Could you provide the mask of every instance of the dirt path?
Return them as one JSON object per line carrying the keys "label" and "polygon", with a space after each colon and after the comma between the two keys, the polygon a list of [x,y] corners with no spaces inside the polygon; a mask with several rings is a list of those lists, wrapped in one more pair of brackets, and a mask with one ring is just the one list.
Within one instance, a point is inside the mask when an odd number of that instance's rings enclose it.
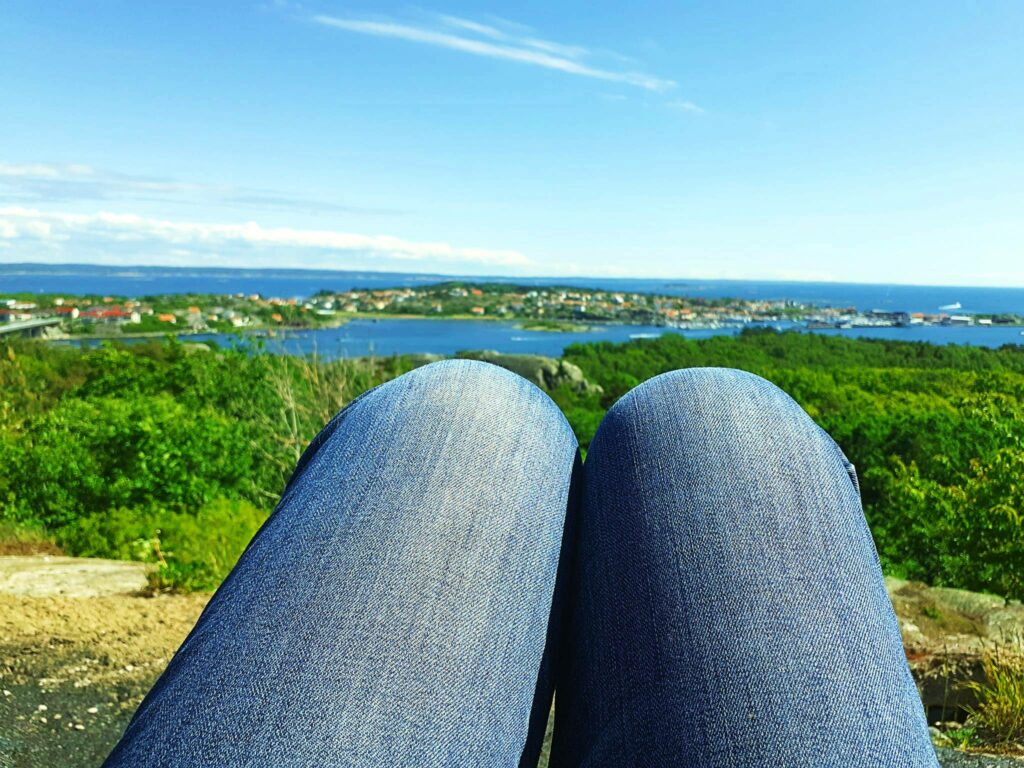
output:
{"label": "dirt path", "polygon": [[[52,557],[0,557],[0,768],[90,768],[101,763],[122,732],[136,707],[194,624],[210,595],[144,597],[140,591],[145,585],[145,569],[137,563]],[[956,637],[966,644],[985,623],[1003,623],[1009,608],[965,605],[965,594],[914,587],[895,582],[889,585],[908,638],[936,634],[942,622],[947,638]],[[1024,766],[1024,762],[966,755],[944,750],[939,755],[944,768],[996,768],[1000,766]]]}
{"label": "dirt path", "polygon": [[59,556],[9,556],[0,558],[0,594],[4,594],[28,597],[67,597],[71,598],[134,594],[143,591],[147,585],[145,563]]}

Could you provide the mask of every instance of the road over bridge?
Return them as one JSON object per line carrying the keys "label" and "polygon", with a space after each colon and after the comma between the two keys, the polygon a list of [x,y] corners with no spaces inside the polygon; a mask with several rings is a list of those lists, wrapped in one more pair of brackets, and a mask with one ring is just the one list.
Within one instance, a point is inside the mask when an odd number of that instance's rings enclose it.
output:
{"label": "road over bridge", "polygon": [[42,318],[38,319],[26,320],[5,323],[0,323],[0,336],[7,335],[18,335],[28,337],[33,337],[45,335],[46,329],[59,326],[61,322],[61,318]]}

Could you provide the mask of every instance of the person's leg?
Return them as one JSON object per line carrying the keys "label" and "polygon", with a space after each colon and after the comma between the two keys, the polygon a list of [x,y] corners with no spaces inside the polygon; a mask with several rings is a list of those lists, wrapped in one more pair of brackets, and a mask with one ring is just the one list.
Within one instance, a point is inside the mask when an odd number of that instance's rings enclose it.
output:
{"label": "person's leg", "polygon": [[757,376],[729,369],[693,369],[657,376],[623,397],[608,413],[588,451],[567,625],[566,663],[557,680],[553,766],[681,766],[705,768],[788,766],[795,768],[911,768],[936,766],[920,701],[907,666],[896,621],[886,593],[874,546],[863,516],[854,473],[833,441],[784,392]]}
{"label": "person's leg", "polygon": [[423,367],[370,391],[344,409],[310,446],[277,509],[248,548],[133,719],[106,765],[128,768],[202,766],[514,766],[535,760],[550,700],[550,686],[542,667],[572,476],[578,461],[575,437],[555,405],[533,384],[498,367],[471,361],[446,361]]}

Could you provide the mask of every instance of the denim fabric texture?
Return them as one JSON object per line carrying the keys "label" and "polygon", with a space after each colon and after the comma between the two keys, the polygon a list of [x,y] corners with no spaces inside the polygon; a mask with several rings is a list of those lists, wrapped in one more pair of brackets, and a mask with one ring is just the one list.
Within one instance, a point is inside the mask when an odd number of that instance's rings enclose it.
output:
{"label": "denim fabric texture", "polygon": [[835,444],[788,395],[764,379],[735,370],[695,369],[663,374],[637,387],[611,407],[591,444],[584,469],[584,494],[568,598],[566,650],[557,680],[557,708],[552,766],[745,766],[919,768],[937,766],[918,694],[905,659],[901,638],[860,503],[852,467]]}
{"label": "denim fabric texture", "polygon": [[487,363],[452,360],[427,365],[361,395],[330,422],[305,452],[280,502],[141,706],[105,765],[118,768],[229,766],[534,766],[555,687],[558,701],[551,766],[825,767],[932,768],[937,764],[860,504],[854,471],[836,445],[790,398],[765,380],[736,370],[694,369],[657,376],[619,400],[603,421],[582,467],[573,433],[553,402],[527,380]]}

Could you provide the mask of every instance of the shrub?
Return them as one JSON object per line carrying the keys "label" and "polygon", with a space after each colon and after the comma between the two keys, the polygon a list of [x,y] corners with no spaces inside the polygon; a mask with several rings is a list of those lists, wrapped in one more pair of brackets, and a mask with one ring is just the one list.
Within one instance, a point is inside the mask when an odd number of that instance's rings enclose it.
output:
{"label": "shrub", "polygon": [[192,411],[165,394],[124,399],[108,397],[62,400],[53,410],[26,423],[17,453],[6,449],[11,463],[5,468],[7,493],[14,495],[13,506],[18,517],[34,519],[51,528],[112,507],[170,506],[182,509],[195,508],[216,497],[245,496],[252,483],[249,478],[254,461],[252,445],[241,425],[211,411]]}
{"label": "shrub", "polygon": [[868,509],[869,518],[883,564],[889,572],[936,585],[958,586],[969,589],[994,592],[1006,598],[1021,598],[1024,591],[1024,449],[1004,448],[985,458],[971,462],[971,473],[960,484],[948,486],[922,476],[917,466],[894,459],[892,472],[876,468],[869,471],[869,480],[880,478],[880,503]]}
{"label": "shrub", "polygon": [[114,509],[77,519],[57,531],[57,538],[68,552],[74,555],[139,560],[155,564],[150,581],[154,589],[183,592],[214,589],[229,572],[266,517],[266,513],[247,502],[219,499],[203,505],[195,514],[157,509]]}

